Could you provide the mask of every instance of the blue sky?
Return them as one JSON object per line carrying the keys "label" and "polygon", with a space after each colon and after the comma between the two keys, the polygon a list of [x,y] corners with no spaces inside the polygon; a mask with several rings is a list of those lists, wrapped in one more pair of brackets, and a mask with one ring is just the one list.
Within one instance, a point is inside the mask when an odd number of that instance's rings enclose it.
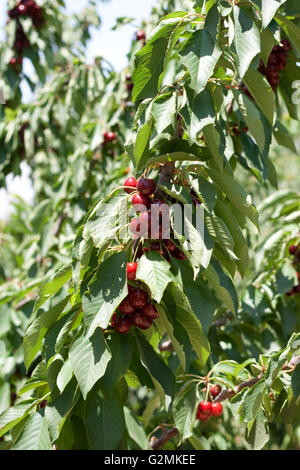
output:
{"label": "blue sky", "polygon": [[[132,38],[135,32],[135,28],[131,25],[125,26],[116,31],[110,30],[115,24],[117,17],[127,16],[135,18],[138,25],[143,18],[147,18],[151,12],[151,8],[156,4],[156,0],[111,0],[108,2],[98,2],[98,10],[102,20],[101,29],[92,29],[92,38],[88,46],[87,57],[88,63],[96,56],[100,55],[109,60],[116,70],[120,70],[127,65],[126,55],[128,52]],[[8,193],[0,188],[0,220],[6,218],[10,211],[10,202],[14,194],[21,195],[29,204],[33,199],[33,193],[29,177],[29,169],[22,163],[22,176],[14,178],[8,177],[7,181],[8,189]],[[71,11],[80,11],[84,6],[86,0],[66,0],[67,7]],[[0,29],[4,25],[6,17],[6,9],[0,8]],[[0,38],[4,36],[0,32]]]}

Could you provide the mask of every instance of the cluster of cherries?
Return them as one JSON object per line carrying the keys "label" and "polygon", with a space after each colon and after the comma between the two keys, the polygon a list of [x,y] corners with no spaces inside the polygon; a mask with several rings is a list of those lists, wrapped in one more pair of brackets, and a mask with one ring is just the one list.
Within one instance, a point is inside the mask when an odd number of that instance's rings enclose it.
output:
{"label": "cluster of cherries", "polygon": [[[267,65],[261,60],[258,69],[261,74],[265,75],[269,83],[273,90],[277,90],[276,89],[280,80],[280,72],[286,68],[288,57],[288,51],[292,48],[288,40],[284,38],[280,45],[275,45],[273,48],[269,57]],[[253,97],[248,89],[245,84],[242,84],[241,88],[247,96],[253,99]]]}
{"label": "cluster of cherries", "polygon": [[279,74],[286,68],[288,57],[288,51],[292,48],[288,40],[284,39],[280,45],[275,45],[272,50],[270,55],[266,67],[263,62],[264,61],[260,61],[259,72],[266,76],[269,83],[273,90],[275,90],[280,80]]}
{"label": "cluster of cherries", "polygon": [[[201,421],[206,421],[211,417],[218,417],[222,414],[223,410],[222,404],[219,402],[212,402],[205,400],[199,403],[197,410],[197,419]],[[213,397],[217,397],[220,393],[221,389],[220,385],[214,385],[210,387],[210,393]]]}
{"label": "cluster of cherries", "polygon": [[[290,247],[289,245],[289,253],[300,261],[300,246],[295,245],[291,245]],[[300,273],[298,272],[297,271],[298,285],[294,286],[291,290],[286,293],[287,296],[292,296],[295,294],[300,293]]]}
{"label": "cluster of cherries", "polygon": [[38,28],[43,24],[44,20],[43,9],[33,0],[19,0],[15,7],[8,11],[8,15],[10,19],[14,19],[17,20],[21,17],[30,17],[32,20],[34,26]]}
{"label": "cluster of cherries", "polygon": [[14,50],[16,55],[10,59],[9,66],[18,74],[20,74],[22,70],[23,56],[23,50],[30,47],[30,43],[24,31],[22,25],[18,22],[19,18],[24,17],[30,17],[34,26],[38,28],[42,25],[44,21],[43,14],[43,9],[33,0],[20,0],[15,7],[8,11],[8,22],[12,20],[17,20],[16,34],[14,44]]}
{"label": "cluster of cherries", "polygon": [[[155,305],[149,301],[149,297],[146,291],[140,288],[135,288],[128,284],[128,294],[118,307],[118,311],[113,314],[111,322],[112,327],[116,329],[119,333],[124,334],[128,332],[133,325],[143,330],[149,329],[152,325],[154,320],[160,316]],[[127,263],[127,279],[133,281],[136,279],[137,263]]]}
{"label": "cluster of cherries", "polygon": [[[155,251],[168,260],[170,256],[183,260],[187,259],[186,255],[180,250],[177,247],[173,241],[169,239],[164,239],[165,231],[169,225],[169,206],[164,200],[155,198],[154,194],[156,190],[156,182],[152,179],[142,177],[137,181],[134,177],[130,177],[125,180],[124,186],[127,193],[135,193],[132,198],[133,208],[139,213],[138,217],[132,219],[130,223],[130,229],[135,240],[139,237],[149,238],[153,235],[153,239],[147,247],[143,247],[138,253],[139,256],[148,251]],[[154,222],[150,211],[158,216],[157,220]],[[166,227],[163,226],[163,219],[165,217]]]}
{"label": "cluster of cherries", "polygon": [[107,131],[103,132],[103,144],[105,145],[112,142],[116,140],[117,136],[117,134],[115,132],[111,131]]}

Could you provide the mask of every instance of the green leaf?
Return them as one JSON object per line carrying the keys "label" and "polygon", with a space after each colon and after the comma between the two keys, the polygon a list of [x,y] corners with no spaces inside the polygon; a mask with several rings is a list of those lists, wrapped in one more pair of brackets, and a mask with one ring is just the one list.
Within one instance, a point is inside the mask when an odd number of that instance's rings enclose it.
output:
{"label": "green leaf", "polygon": [[175,377],[171,371],[164,362],[159,354],[155,352],[152,346],[148,342],[142,335],[138,334],[137,337],[137,342],[140,353],[142,363],[149,372],[154,383],[159,393],[162,404],[168,409],[172,402],[174,396],[175,390]]}
{"label": "green leaf", "polygon": [[80,396],[77,382],[74,376],[65,388],[63,392],[59,394],[55,399],[48,403],[45,409],[45,415],[49,428],[49,433],[51,437],[51,441],[53,442],[57,440],[59,436],[61,430],[67,418],[76,404]]}
{"label": "green leaf", "polygon": [[155,122],[155,126],[158,134],[161,134],[167,127],[171,125],[174,127],[175,123],[176,103],[176,92],[170,92],[159,96],[153,101],[152,108],[152,114],[154,118]]}
{"label": "green leaf", "polygon": [[276,275],[276,281],[277,291],[279,295],[284,294],[289,291],[298,283],[297,274],[295,270],[288,260],[277,270]]}
{"label": "green leaf", "polygon": [[204,274],[207,279],[212,286],[216,293],[233,314],[236,314],[237,309],[238,305],[238,301],[236,291],[234,285],[229,277],[225,275],[225,274],[215,262],[213,268],[213,264],[209,265]]}
{"label": "green leaf", "polygon": [[297,154],[297,151],[294,140],[287,129],[284,126],[279,120],[277,120],[274,127],[274,131],[273,132],[275,137],[278,144],[283,146],[287,148],[296,154]]}
{"label": "green leaf", "polygon": [[164,19],[161,21],[144,48],[136,54],[135,63],[135,69],[133,75],[133,81],[134,85],[133,92],[133,101],[156,96],[162,80],[169,52],[174,46],[183,29],[184,25],[191,21],[190,19],[182,20],[186,13],[182,13],[179,17]]}
{"label": "green leaf", "polygon": [[276,12],[286,1],[287,0],[270,0],[266,1],[263,1],[261,7],[262,27],[264,29],[267,27],[272,20]]}
{"label": "green leaf", "polygon": [[36,318],[26,331],[23,342],[24,359],[26,368],[27,370],[30,365],[39,351],[41,347],[43,339],[47,331],[51,326],[55,324],[58,319],[66,306],[69,302],[70,296],[67,297],[54,306],[49,310],[40,314],[40,316]]}
{"label": "green leaf", "polygon": [[194,91],[188,84],[185,85],[186,97],[186,102],[185,106],[181,109],[180,113],[184,119],[187,129],[189,140],[192,144],[196,142],[199,132],[206,126],[215,122],[215,112],[213,102],[210,94],[208,90],[204,89],[201,93],[197,94]]}
{"label": "green leaf", "polygon": [[222,53],[222,51],[216,42],[214,42],[209,32],[205,29],[199,29],[194,31],[189,39],[183,45],[179,52],[180,59],[189,72],[191,79],[191,87],[197,95],[204,90],[208,80],[212,75],[217,62]]}
{"label": "green leaf", "polygon": [[34,306],[33,313],[34,314],[48,298],[57,292],[68,282],[72,275],[72,268],[70,264],[55,273],[52,277],[50,281],[46,281],[39,290],[37,299]]}
{"label": "green leaf", "polygon": [[[235,29],[235,38],[234,36],[235,46],[238,58],[238,67],[239,73],[241,78],[243,78],[255,56],[260,53],[260,35],[258,29],[255,24],[250,17],[246,14],[244,10],[238,6],[234,6],[233,9]],[[251,47],[248,46],[251,44]]]}
{"label": "green leaf", "polygon": [[269,150],[271,142],[272,129],[269,123],[264,115],[253,102],[252,100],[242,93],[236,93],[236,90],[234,90],[234,95],[236,99],[242,114],[250,131],[254,138],[258,146],[260,151],[264,158],[268,157]]}
{"label": "green leaf", "polygon": [[298,58],[300,54],[300,28],[294,22],[282,15],[277,13],[275,16],[275,19],[285,32],[295,48],[297,53]]}
{"label": "green leaf", "polygon": [[149,144],[149,140],[152,132],[153,126],[153,119],[145,122],[138,132],[136,138],[134,147],[134,151],[135,163],[137,170],[141,169],[147,161],[150,155]]}
{"label": "green leaf", "polygon": [[83,296],[83,307],[85,322],[89,329],[88,335],[92,334],[99,325],[102,328],[107,328],[109,322],[112,315],[118,306],[128,293],[127,287],[126,268],[126,252],[121,252],[112,255],[103,262],[95,275],[88,285],[88,289]]}
{"label": "green leaf", "polygon": [[51,450],[52,448],[46,420],[40,413],[36,413],[28,419],[25,425],[13,446],[11,450]]}
{"label": "green leaf", "polygon": [[292,374],[291,383],[293,394],[296,398],[300,395],[300,364],[298,364],[294,370]]}
{"label": "green leaf", "polygon": [[97,328],[92,336],[88,338],[83,332],[79,333],[74,339],[70,347],[69,356],[72,367],[84,399],[85,398],[94,385],[105,373],[108,363],[111,358],[111,354],[107,348],[107,346],[101,330]]}
{"label": "green leaf", "polygon": [[193,433],[192,428],[195,421],[196,416],[197,398],[196,387],[194,383],[190,383],[186,386],[184,386],[184,391],[180,392],[178,398],[175,399],[173,411],[175,423],[176,428],[179,430],[181,441],[190,437]]}
{"label": "green leaf", "polygon": [[263,396],[266,388],[266,384],[264,380],[260,380],[257,384],[250,388],[245,398],[243,406],[244,420],[247,422],[251,422],[255,420],[257,415],[261,408],[263,400]]}
{"label": "green leaf", "polygon": [[168,284],[171,280],[170,275],[170,266],[159,254],[152,251],[144,254],[139,260],[136,274],[136,278],[139,279],[147,284],[151,291],[151,296],[155,301],[160,302],[163,296],[165,290]]}
{"label": "green leaf", "polygon": [[257,228],[258,226],[258,221],[257,212],[255,208],[252,204],[250,196],[248,196],[243,187],[228,174],[222,173],[216,170],[208,169],[207,172],[217,186],[239,210],[249,218]]}
{"label": "green leaf", "polygon": [[244,81],[251,94],[255,99],[256,102],[268,120],[271,125],[273,125],[275,106],[275,95],[273,91],[266,78],[258,71],[252,68],[249,68],[244,77]]}
{"label": "green leaf", "polygon": [[111,352],[111,358],[108,364],[103,380],[108,391],[111,392],[116,385],[119,379],[124,376],[126,372],[130,365],[132,357],[133,351],[132,340],[129,335],[121,335],[117,332],[111,335],[111,339],[108,343],[109,348]]}
{"label": "green leaf", "polygon": [[34,408],[38,401],[37,399],[29,399],[25,400],[6,410],[0,415],[0,437],[4,435],[7,431],[14,427],[17,424]]}
{"label": "green leaf", "polygon": [[250,432],[246,434],[246,440],[250,446],[254,450],[261,450],[269,440],[270,438],[266,425],[265,418],[262,410],[260,409],[253,425]]}
{"label": "green leaf", "polygon": [[143,427],[142,426],[135,418],[129,408],[125,407],[124,408],[124,413],[126,428],[130,438],[143,450],[148,450],[149,448],[149,440],[148,440]]}
{"label": "green leaf", "polygon": [[101,393],[100,387],[95,387],[88,397],[86,408],[85,421],[85,425],[87,433],[89,448],[91,450],[112,450],[116,449],[121,439],[125,429],[124,415],[120,399],[116,392],[111,395],[105,393]]}

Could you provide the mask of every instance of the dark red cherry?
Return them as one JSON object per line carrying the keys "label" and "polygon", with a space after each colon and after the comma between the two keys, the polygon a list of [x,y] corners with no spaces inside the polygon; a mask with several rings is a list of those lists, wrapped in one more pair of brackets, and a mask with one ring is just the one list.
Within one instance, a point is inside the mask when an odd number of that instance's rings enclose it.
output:
{"label": "dark red cherry", "polygon": [[133,290],[129,295],[129,299],[132,306],[136,308],[142,308],[147,305],[148,301],[148,293],[143,290],[138,288],[138,289]]}
{"label": "dark red cherry", "polygon": [[134,312],[134,308],[131,304],[129,298],[129,294],[121,303],[118,308],[121,313],[129,315],[132,314]]}
{"label": "dark red cherry", "polygon": [[142,310],[144,315],[145,315],[153,320],[159,317],[159,313],[158,313],[157,309],[154,304],[148,303]]}
{"label": "dark red cherry", "polygon": [[145,315],[143,313],[141,310],[136,310],[132,316],[131,317],[131,321],[133,325],[143,330],[149,329],[152,326],[153,320]]}
{"label": "dark red cherry", "polygon": [[137,183],[137,188],[140,193],[145,196],[149,196],[153,194],[155,192],[156,186],[156,182],[152,179],[140,178]]}
{"label": "dark red cherry", "polygon": [[144,196],[141,194],[135,194],[132,198],[132,203],[134,207],[135,210],[140,212],[145,211],[149,209],[151,203],[150,199],[146,196]]}
{"label": "dark red cherry", "polygon": [[145,37],[145,32],[142,30],[138,30],[136,34],[136,40],[139,41],[145,40],[146,36]]}
{"label": "dark red cherry", "polygon": [[212,385],[210,388],[210,393],[215,397],[219,395],[222,389],[220,385],[216,384],[217,385]]}
{"label": "dark red cherry", "polygon": [[117,324],[115,328],[117,332],[118,331],[121,334],[125,334],[130,330],[131,324],[130,320],[127,318],[119,318]]}
{"label": "dark red cherry", "polygon": [[295,255],[298,249],[298,247],[294,245],[291,245],[289,248],[289,252],[291,255]]}

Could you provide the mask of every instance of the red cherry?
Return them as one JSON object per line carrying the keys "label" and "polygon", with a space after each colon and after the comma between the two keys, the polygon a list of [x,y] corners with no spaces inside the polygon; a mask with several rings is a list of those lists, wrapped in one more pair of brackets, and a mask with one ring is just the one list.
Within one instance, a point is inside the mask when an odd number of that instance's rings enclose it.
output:
{"label": "red cherry", "polygon": [[201,401],[199,404],[198,408],[200,412],[207,416],[211,416],[212,414],[212,403],[207,401]]}
{"label": "red cherry", "polygon": [[115,312],[112,316],[111,321],[111,326],[115,328],[116,327],[118,322],[118,318],[116,313]]}
{"label": "red cherry", "polygon": [[125,334],[130,330],[131,324],[130,320],[127,318],[119,318],[117,324],[115,328],[117,332],[118,331],[121,334]]}
{"label": "red cherry", "polygon": [[167,240],[163,242],[165,243],[164,244],[169,252],[172,253],[176,250],[177,247],[176,246],[171,240]]}
{"label": "red cherry", "polygon": [[295,255],[298,249],[298,247],[294,245],[291,245],[289,248],[289,252],[291,255]]}
{"label": "red cherry", "polygon": [[152,319],[153,320],[159,317],[159,314],[155,305],[150,303],[151,304],[146,305],[142,310],[144,315]]}
{"label": "red cherry", "polygon": [[220,402],[216,402],[211,405],[211,412],[213,416],[217,417],[221,415],[223,410],[222,404]]}
{"label": "red cherry", "polygon": [[172,256],[179,260],[185,261],[186,259],[187,261],[187,256],[181,251],[177,248],[176,249],[172,254]]}
{"label": "red cherry", "polygon": [[[136,179],[134,177],[130,177],[126,179],[124,183],[125,188],[125,192],[130,193],[134,191],[136,189],[137,183]],[[127,188],[128,187],[130,188]],[[133,189],[130,189],[131,188]]]}
{"label": "red cherry", "polygon": [[127,263],[127,279],[130,280],[135,280],[136,276],[136,273],[138,264],[136,263]]}
{"label": "red cherry", "polygon": [[[142,206],[140,207],[134,207],[135,210],[137,211],[137,210],[141,212],[146,210],[149,209],[151,202],[149,198],[140,194],[135,194],[132,198],[132,202],[133,206]],[[143,206],[145,207],[142,207]]]}
{"label": "red cherry", "polygon": [[140,235],[145,238],[147,238],[150,236],[151,232],[151,213],[149,212],[142,212],[139,218],[140,230]]}
{"label": "red cherry", "polygon": [[133,238],[135,239],[139,237],[140,228],[140,224],[139,219],[135,218],[133,219],[132,219],[129,226],[130,228],[130,230],[133,234]]}
{"label": "red cherry", "polygon": [[153,194],[155,192],[156,186],[156,182],[152,179],[140,178],[137,183],[137,188],[140,193],[145,196],[149,196]]}
{"label": "red cherry", "polygon": [[45,408],[47,405],[47,400],[42,400],[40,403],[40,408]]}
{"label": "red cherry", "polygon": [[226,85],[226,89],[229,90],[231,88],[230,85]]}
{"label": "red cherry", "polygon": [[126,74],[125,79],[126,81],[130,82],[132,80],[132,76],[130,74]]}
{"label": "red cherry", "polygon": [[19,13],[23,15],[26,15],[27,11],[27,7],[25,5],[21,4],[17,7]]}
{"label": "red cherry", "polygon": [[137,30],[136,36],[136,40],[138,41],[145,40],[146,36],[145,37],[145,32],[143,30],[139,30],[138,32]]}
{"label": "red cherry", "polygon": [[103,133],[104,143],[108,143],[113,141],[115,140],[117,136],[116,137],[116,133],[109,131],[108,133],[107,131]]}
{"label": "red cherry", "polygon": [[131,304],[129,298],[129,296],[126,296],[121,303],[118,308],[121,313],[129,315],[132,314],[134,312],[134,308]]}
{"label": "red cherry", "polygon": [[199,419],[201,421],[207,421],[210,417],[210,415],[203,413],[202,409],[201,408],[201,403],[204,403],[202,402],[200,403],[199,404],[197,410],[197,419]]}
{"label": "red cherry", "polygon": [[132,306],[136,308],[142,308],[146,306],[148,302],[148,293],[143,290],[138,288],[138,289],[133,290],[129,295],[129,299]]}
{"label": "red cherry", "polygon": [[136,310],[132,316],[131,317],[131,321],[133,325],[143,330],[149,329],[152,325],[153,321],[150,317],[148,317],[140,310]]}
{"label": "red cherry", "polygon": [[210,393],[215,397],[219,395],[222,389],[220,385],[216,384],[218,385],[212,385],[210,388]]}

